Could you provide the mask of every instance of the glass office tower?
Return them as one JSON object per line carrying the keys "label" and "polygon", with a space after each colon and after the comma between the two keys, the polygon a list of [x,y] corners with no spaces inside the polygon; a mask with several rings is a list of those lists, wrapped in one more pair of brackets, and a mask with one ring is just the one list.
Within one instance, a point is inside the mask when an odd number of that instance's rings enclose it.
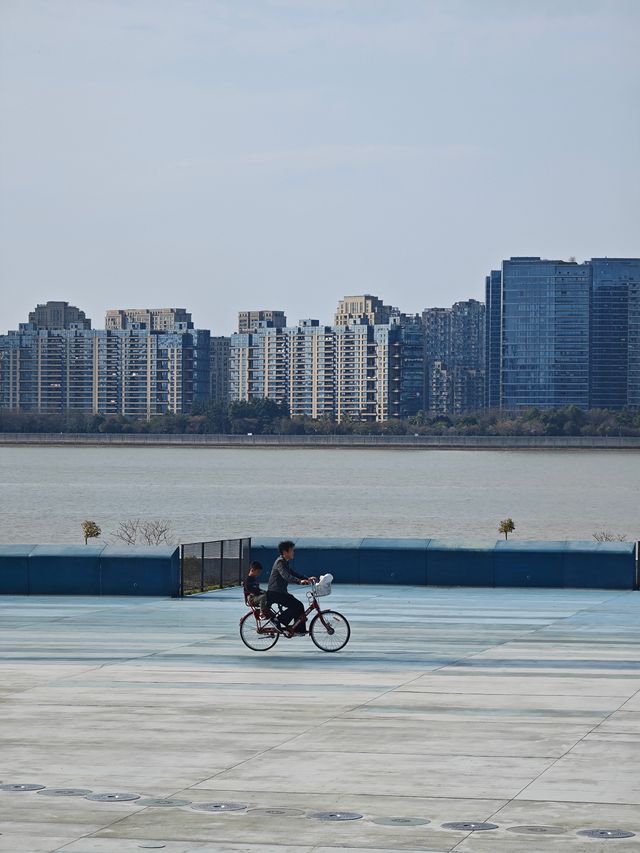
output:
{"label": "glass office tower", "polygon": [[501,408],[514,411],[532,407],[544,409],[573,405],[585,408],[589,407],[589,318],[591,267],[587,264],[559,261],[549,261],[528,257],[510,259],[502,264],[501,323]]}
{"label": "glass office tower", "polygon": [[592,276],[591,303],[591,407],[617,409],[629,405],[639,405],[633,402],[637,380],[635,373],[638,354],[637,308],[634,301],[637,286],[640,282],[640,259],[616,258],[595,258],[591,260]]}
{"label": "glass office tower", "polygon": [[500,377],[502,336],[501,332],[502,298],[502,277],[501,270],[492,270],[485,280],[486,318],[485,351],[485,406],[491,409],[500,407]]}

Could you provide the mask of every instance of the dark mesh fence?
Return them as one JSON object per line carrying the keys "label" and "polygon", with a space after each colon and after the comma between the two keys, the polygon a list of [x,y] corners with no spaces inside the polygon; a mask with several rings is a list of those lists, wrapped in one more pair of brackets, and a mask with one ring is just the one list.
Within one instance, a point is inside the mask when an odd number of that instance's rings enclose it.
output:
{"label": "dark mesh fence", "polygon": [[185,544],[181,546],[181,596],[225,587],[241,585],[244,577],[248,572],[249,563],[251,559],[251,539],[229,539]]}

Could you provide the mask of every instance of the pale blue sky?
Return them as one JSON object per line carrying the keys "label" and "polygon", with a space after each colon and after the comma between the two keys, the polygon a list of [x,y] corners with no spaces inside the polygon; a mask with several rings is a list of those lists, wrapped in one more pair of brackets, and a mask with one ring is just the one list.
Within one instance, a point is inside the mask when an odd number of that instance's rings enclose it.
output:
{"label": "pale blue sky", "polygon": [[640,1],[631,0],[0,0],[0,331],[16,327],[38,300],[65,299],[85,309],[99,328],[106,308],[179,305],[192,311],[196,324],[220,334],[233,331],[237,310],[262,307],[286,309],[291,321],[310,316],[329,323],[340,295],[370,291],[410,312],[470,297],[483,298],[484,274],[504,256],[530,253],[550,257],[640,255]]}

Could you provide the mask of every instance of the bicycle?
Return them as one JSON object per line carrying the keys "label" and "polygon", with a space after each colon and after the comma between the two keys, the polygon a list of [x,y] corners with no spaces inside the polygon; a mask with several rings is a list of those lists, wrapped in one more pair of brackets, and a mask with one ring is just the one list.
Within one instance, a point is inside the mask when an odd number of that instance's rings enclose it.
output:
{"label": "bicycle", "polygon": [[341,650],[349,642],[351,632],[349,623],[343,615],[334,610],[321,610],[317,598],[331,593],[330,583],[322,587],[322,577],[319,583],[310,583],[307,593],[309,604],[303,614],[290,625],[282,626],[276,621],[283,608],[278,604],[276,613],[270,610],[270,616],[263,615],[259,607],[244,601],[251,610],[240,619],[239,631],[243,643],[253,651],[267,651],[277,643],[281,636],[288,639],[296,635],[296,629],[314,611],[315,615],[309,625],[308,633],[316,647],[323,651],[332,653]]}

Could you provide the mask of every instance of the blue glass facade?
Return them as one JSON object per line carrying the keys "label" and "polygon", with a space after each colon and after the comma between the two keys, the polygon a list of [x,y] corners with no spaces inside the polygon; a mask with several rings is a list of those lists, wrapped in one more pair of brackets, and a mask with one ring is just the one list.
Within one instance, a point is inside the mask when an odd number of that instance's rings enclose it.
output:
{"label": "blue glass facade", "polygon": [[629,295],[628,299],[629,317],[628,339],[629,343],[628,352],[628,405],[635,409],[640,409],[640,279],[629,283]]}
{"label": "blue glass facade", "polygon": [[535,257],[520,257],[504,261],[500,272],[494,270],[486,280],[487,308],[487,406],[515,410],[536,406],[543,409],[574,405],[584,408],[640,407],[640,259],[598,258],[582,263],[546,260]]}
{"label": "blue glass facade", "polygon": [[640,259],[596,258],[591,260],[592,276],[591,305],[591,407],[618,409],[630,404],[630,384],[635,385],[637,380],[633,374],[638,345],[637,331],[634,322],[635,307],[630,289],[640,284]]}
{"label": "blue glass facade", "polygon": [[500,404],[500,377],[501,353],[502,279],[502,274],[500,270],[492,270],[485,280],[486,333],[485,338],[485,404],[488,409],[499,408]]}
{"label": "blue glass facade", "polygon": [[[575,405],[585,408],[589,407],[589,321],[590,267],[572,262],[550,261],[526,257],[503,261],[501,277],[500,367],[500,407],[509,410],[520,410],[534,406],[543,409]],[[496,377],[495,349],[490,349],[490,375]],[[497,330],[493,321],[490,339],[492,344]]]}

